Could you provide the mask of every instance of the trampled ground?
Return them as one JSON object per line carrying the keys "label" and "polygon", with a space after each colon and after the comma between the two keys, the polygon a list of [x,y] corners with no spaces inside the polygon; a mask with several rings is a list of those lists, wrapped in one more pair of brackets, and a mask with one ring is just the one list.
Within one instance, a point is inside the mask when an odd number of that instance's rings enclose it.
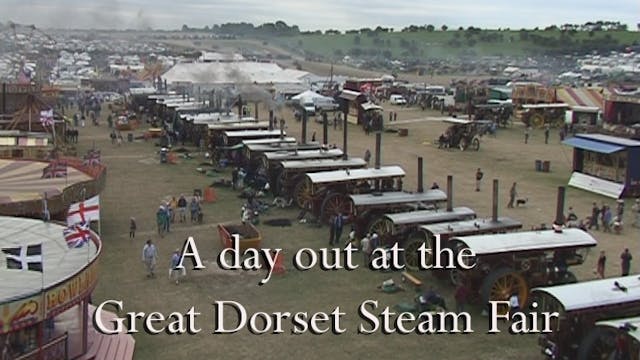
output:
{"label": "trampled ground", "polygon": [[[123,312],[186,312],[192,305],[201,314],[195,324],[203,330],[198,334],[180,336],[136,334],[135,359],[147,360],[224,358],[229,359],[281,359],[298,358],[313,359],[418,358],[441,359],[540,359],[536,335],[514,336],[506,334],[487,335],[488,323],[476,307],[470,307],[475,334],[459,335],[381,335],[359,335],[356,328],[364,321],[356,315],[358,306],[366,299],[378,300],[380,308],[411,301],[415,293],[409,291],[391,295],[378,292],[376,286],[389,277],[400,281],[400,274],[375,272],[362,268],[352,271],[295,270],[291,265],[293,254],[302,247],[323,248],[328,244],[328,227],[318,228],[296,223],[287,229],[260,225],[264,247],[283,247],[287,274],[273,277],[265,286],[257,286],[265,272],[222,271],[216,267],[215,258],[222,249],[215,226],[220,222],[239,221],[241,201],[230,189],[217,189],[218,201],[204,206],[204,225],[175,224],[170,234],[160,239],[155,230],[155,212],[161,201],[181,193],[189,194],[210,184],[215,180],[194,171],[201,159],[182,160],[176,165],[160,164],[153,142],[136,141],[119,147],[111,144],[104,121],[101,127],[88,127],[80,130],[80,154],[93,144],[102,150],[103,160],[108,168],[107,188],[102,195],[102,236],[104,244],[100,282],[92,300],[97,304],[107,299],[118,299],[124,302]],[[427,113],[411,109],[398,108],[398,126],[409,129],[408,138],[385,132],[383,139],[382,164],[401,164],[407,173],[404,189],[415,189],[417,156],[425,158],[425,185],[437,181],[443,189],[448,175],[454,175],[454,206],[470,206],[482,217],[491,217],[490,181],[500,179],[500,214],[522,220],[526,229],[554,220],[557,186],[565,185],[570,175],[572,149],[561,144],[554,132],[549,145],[544,145],[542,132],[534,132],[528,145],[523,144],[523,128],[518,124],[509,129],[499,131],[496,137],[483,137],[479,152],[444,151],[429,143],[446,128],[441,121],[425,119]],[[332,312],[337,305],[346,314],[342,325],[347,331],[340,335],[291,335],[289,322],[283,324],[284,333],[276,335],[252,335],[245,330],[229,335],[213,334],[213,301],[232,300],[243,304],[249,312]],[[600,244],[592,251],[587,263],[573,270],[580,280],[592,279],[598,250],[606,250],[609,257],[607,276],[616,276],[619,272],[619,254],[625,246],[638,255],[637,230],[627,226],[622,236],[594,232]],[[186,236],[194,236],[207,269],[197,272],[191,271],[179,286],[168,280],[169,259],[172,251],[181,245]],[[566,206],[573,206],[581,217],[589,215],[592,201],[614,204],[612,200],[574,189],[568,189]],[[160,258],[157,279],[147,279],[141,259],[142,243],[150,237],[159,246]],[[373,153],[375,136],[366,136],[359,127],[349,125],[349,153],[360,158],[368,147]],[[520,197],[527,197],[530,201],[525,208],[506,209],[508,189],[515,180]],[[417,275],[444,294],[449,304],[453,304],[452,289],[427,271]],[[482,192],[474,192],[474,173],[479,166],[486,173]],[[277,217],[295,218],[298,211],[273,209],[262,218]],[[551,173],[534,172],[535,159],[551,160]],[[139,231],[134,241],[128,238],[129,216],[137,217]],[[289,135],[299,137],[301,126],[287,113]],[[341,146],[342,134],[330,129],[330,142]],[[318,123],[310,122],[308,135],[316,131],[320,140],[322,132]],[[226,324],[233,326],[236,317],[226,313]],[[626,221],[630,226],[631,216],[627,209]]]}

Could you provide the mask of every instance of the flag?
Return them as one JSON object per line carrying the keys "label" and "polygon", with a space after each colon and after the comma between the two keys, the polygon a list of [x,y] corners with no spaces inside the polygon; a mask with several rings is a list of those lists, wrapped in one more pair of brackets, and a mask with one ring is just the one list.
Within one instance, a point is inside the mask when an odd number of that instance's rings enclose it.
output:
{"label": "flag", "polygon": [[51,109],[49,110],[45,110],[40,112],[40,122],[41,122],[43,126],[47,127],[48,126],[53,126],[54,122],[54,117],[53,110]]}
{"label": "flag", "polygon": [[101,155],[100,150],[92,149],[90,149],[84,157],[83,165],[86,166],[90,166],[99,165],[101,160]]}
{"label": "flag", "polygon": [[99,200],[99,195],[96,196],[87,200],[83,201],[79,203],[75,203],[70,206],[67,215],[67,225],[71,226],[80,223],[88,223],[95,220],[100,221]]}
{"label": "flag", "polygon": [[3,248],[2,251],[6,257],[7,269],[24,270],[43,272],[42,243],[37,245],[24,245],[20,247],[8,248]]}
{"label": "flag", "polygon": [[50,178],[67,177],[67,163],[63,161],[53,160],[43,170],[42,178]]}
{"label": "flag", "polygon": [[31,81],[31,73],[27,67],[25,66],[21,66],[21,68],[18,74],[17,81],[18,83],[23,84],[29,84]]}
{"label": "flag", "polygon": [[63,232],[68,248],[79,248],[83,246],[91,240],[91,236],[88,223],[79,223],[70,226],[64,229]]}

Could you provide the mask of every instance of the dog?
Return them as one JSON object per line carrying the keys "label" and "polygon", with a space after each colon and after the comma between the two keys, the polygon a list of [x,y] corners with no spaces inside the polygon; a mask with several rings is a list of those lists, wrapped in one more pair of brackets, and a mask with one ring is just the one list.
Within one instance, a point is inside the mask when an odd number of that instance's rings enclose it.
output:
{"label": "dog", "polygon": [[516,202],[516,207],[523,206],[527,204],[528,200],[528,198],[523,198],[525,199],[517,199]]}
{"label": "dog", "polygon": [[280,208],[284,208],[289,207],[291,206],[293,202],[293,198],[291,198],[288,202],[285,198],[281,197],[277,197],[273,200],[272,205]]}

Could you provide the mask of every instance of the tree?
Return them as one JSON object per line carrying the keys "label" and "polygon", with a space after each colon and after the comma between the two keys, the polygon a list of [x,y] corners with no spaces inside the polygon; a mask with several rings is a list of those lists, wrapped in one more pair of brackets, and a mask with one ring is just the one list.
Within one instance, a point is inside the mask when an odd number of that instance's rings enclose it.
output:
{"label": "tree", "polygon": [[184,32],[189,31],[189,27],[185,24],[183,24],[182,27],[182,31]]}
{"label": "tree", "polygon": [[433,32],[435,29],[434,25],[429,24],[429,25],[426,26],[426,30],[429,32]]}
{"label": "tree", "polygon": [[441,27],[441,31],[447,31],[448,29],[447,25],[442,25]]}

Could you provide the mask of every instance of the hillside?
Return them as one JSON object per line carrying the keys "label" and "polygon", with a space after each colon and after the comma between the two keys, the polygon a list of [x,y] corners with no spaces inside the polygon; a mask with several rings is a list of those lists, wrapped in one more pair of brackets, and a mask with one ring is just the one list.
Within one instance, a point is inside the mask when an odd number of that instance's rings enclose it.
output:
{"label": "hillside", "polygon": [[607,52],[613,50],[620,51],[627,47],[640,44],[640,32],[630,31],[589,31],[533,30],[484,30],[472,28],[464,30],[397,32],[383,32],[369,31],[362,33],[334,34],[312,34],[275,37],[268,40],[292,52],[303,55],[308,59],[328,61],[341,59],[346,55],[353,57],[379,57],[389,59],[442,59],[465,56],[472,57],[497,56],[522,57],[542,55],[557,55],[589,53],[593,51]]}

